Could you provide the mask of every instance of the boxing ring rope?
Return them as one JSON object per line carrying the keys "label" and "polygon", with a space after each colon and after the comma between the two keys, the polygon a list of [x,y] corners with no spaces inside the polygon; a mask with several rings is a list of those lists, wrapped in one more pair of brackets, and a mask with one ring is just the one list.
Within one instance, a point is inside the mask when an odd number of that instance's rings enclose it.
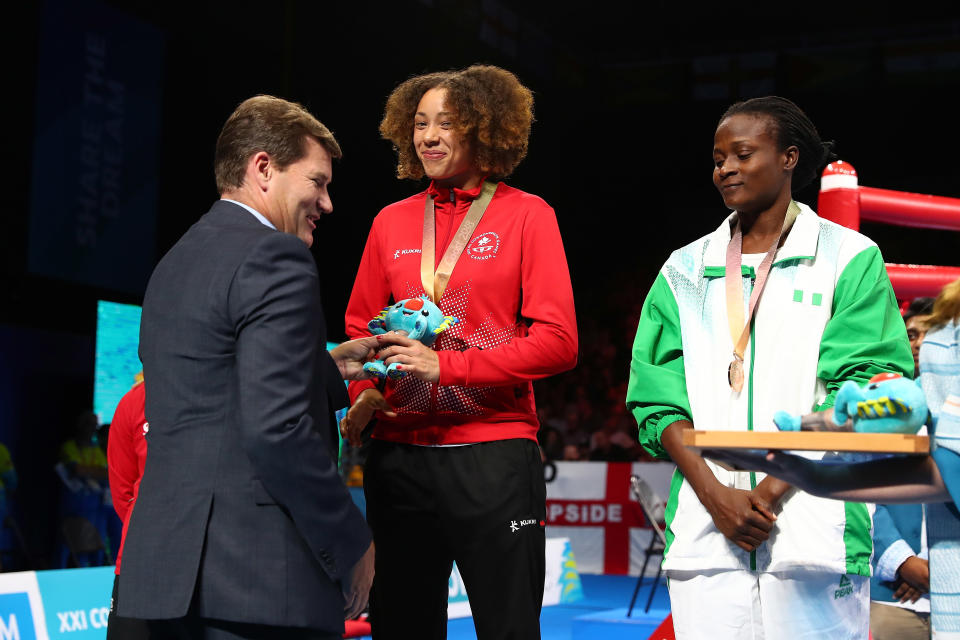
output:
{"label": "boxing ring rope", "polygon": [[[861,220],[908,227],[953,231],[960,231],[960,199],[859,186],[856,170],[848,162],[836,161],[827,166],[822,175],[818,206],[818,213],[821,217],[858,231]],[[886,267],[897,298],[907,300],[920,296],[936,296],[942,287],[960,277],[960,267],[895,264],[887,263]]]}

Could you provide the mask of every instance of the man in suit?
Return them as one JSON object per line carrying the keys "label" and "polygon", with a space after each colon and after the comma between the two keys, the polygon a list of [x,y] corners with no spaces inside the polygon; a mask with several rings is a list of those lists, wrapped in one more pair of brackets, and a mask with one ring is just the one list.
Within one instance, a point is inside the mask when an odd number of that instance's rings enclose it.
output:
{"label": "man in suit", "polygon": [[316,220],[333,209],[327,188],[332,178],[332,159],[342,155],[333,134],[300,105],[269,96],[257,96],[242,103],[226,122],[216,144],[215,171],[220,198],[155,267],[144,298],[140,342],[146,389],[146,416],[150,424],[145,470],[127,530],[117,598],[118,615],[150,620],[151,637],[200,638],[339,638],[345,620],[364,609],[373,572],[373,546],[368,528],[337,474],[334,410],[347,404],[342,378],[363,378],[362,364],[373,356],[377,338],[346,342],[328,355],[316,266],[310,252]]}

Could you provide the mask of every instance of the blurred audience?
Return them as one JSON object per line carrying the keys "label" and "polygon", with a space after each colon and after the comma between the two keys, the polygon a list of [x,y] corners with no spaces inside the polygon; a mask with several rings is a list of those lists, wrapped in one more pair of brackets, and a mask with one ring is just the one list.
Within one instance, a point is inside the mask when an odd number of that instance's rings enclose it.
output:
{"label": "blurred audience", "polygon": [[[96,414],[89,410],[81,413],[76,420],[72,435],[61,445],[56,470],[62,482],[61,493],[61,517],[83,517],[90,521],[106,544],[108,539],[105,503],[109,504],[109,492],[107,486],[107,458],[98,444],[96,436],[99,424]],[[107,556],[102,552],[78,555],[77,562],[83,566],[103,565]],[[62,542],[59,557],[59,567],[66,567],[70,553],[66,545]]]}
{"label": "blurred audience", "polygon": [[604,308],[603,314],[578,313],[581,350],[577,367],[570,372],[535,382],[535,395],[541,427],[538,438],[546,460],[586,460],[619,461],[651,460],[636,442],[636,423],[626,411],[624,401],[630,362],[630,341],[621,337],[634,335],[642,304],[637,302],[637,296],[618,291],[597,292],[596,302],[585,296],[577,302],[583,308]]}
{"label": "blurred audience", "polygon": [[13,530],[8,519],[12,517],[12,506],[11,499],[16,489],[18,479],[11,455],[8,449],[4,444],[0,442],[0,571],[10,564],[9,557],[13,550],[15,541]]}

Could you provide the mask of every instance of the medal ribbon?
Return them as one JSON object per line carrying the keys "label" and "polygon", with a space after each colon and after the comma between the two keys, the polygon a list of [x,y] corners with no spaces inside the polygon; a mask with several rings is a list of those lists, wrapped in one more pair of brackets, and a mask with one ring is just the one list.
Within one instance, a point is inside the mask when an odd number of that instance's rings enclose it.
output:
{"label": "medal ribbon", "polygon": [[755,284],[749,300],[748,315],[744,321],[742,298],[742,230],[738,213],[734,231],[726,251],[725,283],[728,323],[731,339],[734,345],[733,359],[728,377],[731,385],[738,393],[742,387],[742,372],[737,385],[732,372],[741,365],[750,334],[750,325],[771,268],[774,256],[781,240],[800,212],[798,205],[791,200],[779,235],[772,243],[757,270]]}
{"label": "medal ribbon", "polygon": [[427,296],[437,305],[450,279],[451,273],[497,189],[497,184],[485,180],[480,193],[473,202],[444,253],[439,264],[435,270],[436,230],[434,197],[428,193],[425,201],[421,262],[421,281]]}

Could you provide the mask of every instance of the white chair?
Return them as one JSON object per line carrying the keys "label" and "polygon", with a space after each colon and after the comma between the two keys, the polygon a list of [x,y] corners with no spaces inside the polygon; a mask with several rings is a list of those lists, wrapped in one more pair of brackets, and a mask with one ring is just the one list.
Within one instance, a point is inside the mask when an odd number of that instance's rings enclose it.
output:
{"label": "white chair", "polygon": [[[632,494],[639,504],[646,520],[650,525],[653,531],[650,542],[645,553],[645,559],[633,593],[627,613],[627,617],[631,616],[638,594],[644,578],[645,570],[652,555],[662,555],[666,546],[664,513],[665,515],[665,503],[662,499],[643,479],[636,475],[630,475],[630,481]],[[648,597],[644,612],[648,612],[662,573],[662,562],[659,567]]]}

